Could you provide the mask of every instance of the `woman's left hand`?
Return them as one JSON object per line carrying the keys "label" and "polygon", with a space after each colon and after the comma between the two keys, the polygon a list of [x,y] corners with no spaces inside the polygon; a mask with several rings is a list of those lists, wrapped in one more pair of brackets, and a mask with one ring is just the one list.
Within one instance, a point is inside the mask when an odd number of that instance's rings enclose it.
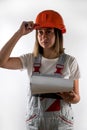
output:
{"label": "woman's left hand", "polygon": [[62,97],[66,102],[72,102],[72,101],[76,96],[75,92],[73,90],[69,92],[62,92],[57,94]]}
{"label": "woman's left hand", "polygon": [[69,103],[73,103],[74,104],[79,102],[80,101],[79,88],[79,80],[74,80],[74,83],[73,90],[69,92],[62,92],[56,93],[64,99],[62,100],[64,100]]}

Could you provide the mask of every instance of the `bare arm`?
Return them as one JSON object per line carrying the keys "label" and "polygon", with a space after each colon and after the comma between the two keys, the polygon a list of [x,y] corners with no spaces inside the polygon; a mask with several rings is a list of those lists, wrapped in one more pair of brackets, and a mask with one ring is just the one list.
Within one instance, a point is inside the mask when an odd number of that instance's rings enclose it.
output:
{"label": "bare arm", "polygon": [[11,58],[10,56],[13,49],[18,41],[22,36],[27,34],[31,32],[31,30],[32,32],[34,28],[34,24],[31,20],[30,22],[23,22],[20,27],[19,29],[11,38],[4,46],[1,50],[0,53],[0,67],[10,69],[18,69],[22,68],[22,64],[20,58],[18,57],[13,57]]}
{"label": "bare arm", "polygon": [[73,90],[70,92],[64,92],[57,95],[59,95],[67,102],[69,102],[73,104],[75,104],[79,102],[80,101],[79,88],[79,80],[75,80],[74,83]]}

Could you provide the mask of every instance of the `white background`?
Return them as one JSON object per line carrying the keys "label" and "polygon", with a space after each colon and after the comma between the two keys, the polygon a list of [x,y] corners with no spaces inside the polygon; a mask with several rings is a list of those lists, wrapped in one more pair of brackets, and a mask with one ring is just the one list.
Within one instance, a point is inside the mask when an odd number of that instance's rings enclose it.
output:
{"label": "white background", "polygon": [[[77,60],[80,67],[81,74],[80,85],[80,90],[81,100],[78,104],[74,104],[73,107],[74,112],[75,116],[75,130],[87,130],[87,93],[87,84],[86,80],[87,74],[87,51],[87,35],[87,9],[86,11],[87,5],[87,0],[29,0],[0,0],[0,50],[2,47],[17,30],[19,28],[22,21],[35,20],[36,15],[41,11],[45,9],[53,9],[57,11],[63,16],[67,30],[66,34],[64,34],[64,47],[66,48],[66,52],[76,57]],[[26,102],[27,88],[29,84],[28,77],[26,71],[14,70],[8,70],[0,68],[0,130],[26,130],[25,125]],[[28,52],[32,52],[33,47],[35,38],[35,33],[34,31],[26,36],[25,36],[20,39],[14,49],[12,53],[12,56],[19,56],[23,54]]]}

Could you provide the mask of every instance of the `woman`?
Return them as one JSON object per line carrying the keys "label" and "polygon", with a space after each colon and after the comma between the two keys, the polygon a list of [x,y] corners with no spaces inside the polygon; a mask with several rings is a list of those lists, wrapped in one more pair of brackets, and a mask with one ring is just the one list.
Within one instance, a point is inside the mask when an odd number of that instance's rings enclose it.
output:
{"label": "woman", "polygon": [[[28,99],[29,99],[28,104],[28,109],[26,122],[28,130],[72,130],[73,128],[73,123],[74,119],[71,104],[75,104],[79,102],[80,101],[79,88],[79,82],[80,74],[78,64],[75,58],[74,57],[64,53],[63,42],[63,35],[66,31],[66,29],[61,15],[57,12],[53,10],[44,10],[38,14],[36,18],[35,23],[32,21],[27,22],[23,22],[20,28],[5,45],[1,50],[0,55],[0,66],[4,68],[11,69],[27,69],[28,75],[30,79],[32,75],[40,75],[40,74],[48,76],[56,75],[59,79],[60,78],[74,79],[73,90],[69,92],[60,92],[56,93],[40,94],[32,95],[30,88],[29,86],[29,89],[30,93]],[[18,40],[23,36],[33,31],[35,28],[36,30],[36,40],[34,49],[33,53],[26,54],[22,56],[18,57],[10,57],[10,55]]]}

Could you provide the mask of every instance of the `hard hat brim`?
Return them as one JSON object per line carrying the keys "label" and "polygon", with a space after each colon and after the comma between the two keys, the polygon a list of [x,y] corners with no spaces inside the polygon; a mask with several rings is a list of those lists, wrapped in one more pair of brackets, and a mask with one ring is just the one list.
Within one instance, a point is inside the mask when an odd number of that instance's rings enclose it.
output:
{"label": "hard hat brim", "polygon": [[63,34],[64,32],[65,34],[66,30],[65,28],[61,28],[61,29],[58,27],[53,26],[55,25],[50,25],[44,24],[43,26],[36,23],[34,27],[35,31],[36,30],[43,28],[56,28],[62,31]]}

